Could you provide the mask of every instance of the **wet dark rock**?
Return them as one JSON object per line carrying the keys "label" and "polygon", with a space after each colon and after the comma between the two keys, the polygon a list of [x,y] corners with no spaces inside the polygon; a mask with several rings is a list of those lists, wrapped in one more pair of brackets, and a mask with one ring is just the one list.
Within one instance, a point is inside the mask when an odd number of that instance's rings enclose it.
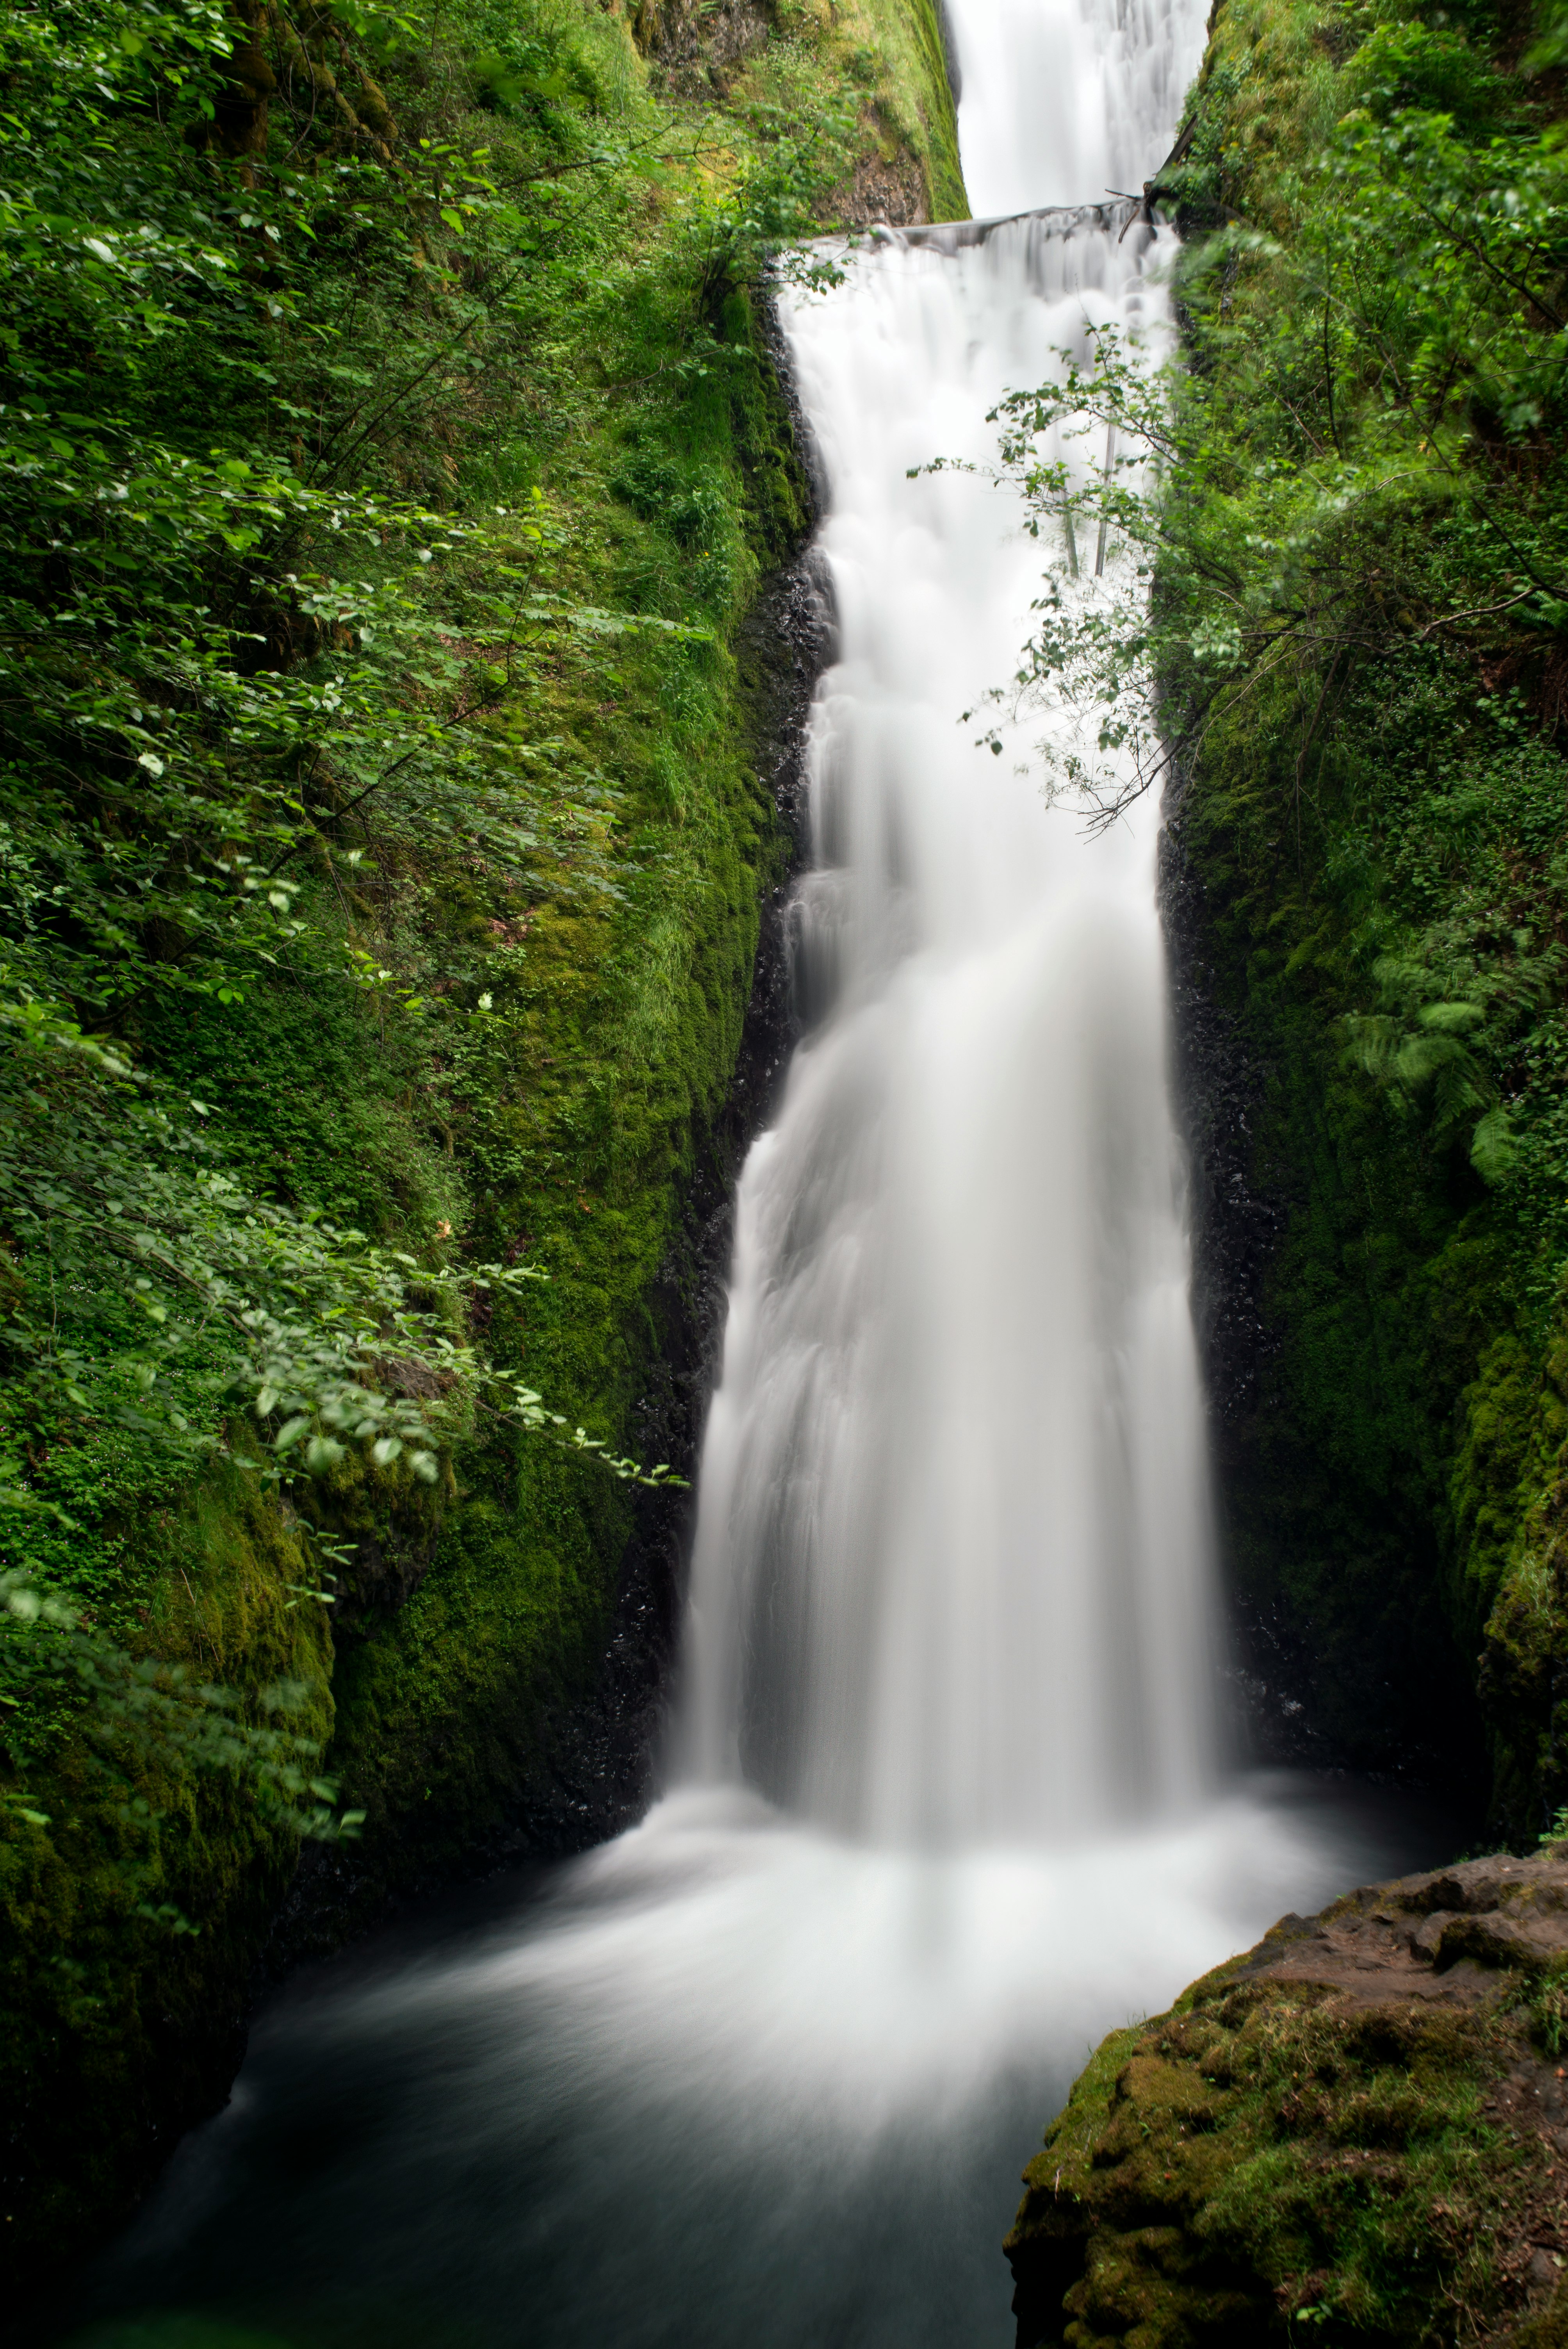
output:
{"label": "wet dark rock", "polygon": [[1247,1761],[1432,1788],[1469,1812],[1488,1771],[1470,1660],[1443,1604],[1435,1531],[1391,1482],[1394,1471],[1340,1488],[1315,1448],[1323,1400],[1312,1394],[1303,1260],[1319,1280],[1337,1276],[1313,1236],[1318,1206],[1311,1112],[1295,1103],[1277,1058],[1304,1048],[1297,1030],[1279,1027],[1278,1006],[1255,990],[1225,891],[1238,885],[1179,774],[1167,792],[1159,887],[1171,983],[1173,1099],[1189,1175],[1194,1318],[1207,1396],[1227,1635],[1223,1658],[1236,1747]]}
{"label": "wet dark rock", "polygon": [[[1189,1178],[1194,1320],[1208,1402],[1210,1434],[1223,1550],[1228,1496],[1249,1472],[1260,1381],[1281,1344],[1264,1307],[1267,1279],[1288,1223],[1289,1202],[1257,1180],[1253,1158],[1264,1109],[1267,1068],[1243,1014],[1221,1001],[1208,938],[1211,915],[1203,876],[1188,849],[1184,819],[1185,780],[1178,776],[1167,792],[1159,871],[1160,904],[1168,956],[1175,1108]],[[1308,1636],[1276,1608],[1231,1590],[1229,1676],[1239,1736],[1250,1757],[1267,1764],[1323,1768],[1341,1760],[1313,1715],[1313,1652]]]}

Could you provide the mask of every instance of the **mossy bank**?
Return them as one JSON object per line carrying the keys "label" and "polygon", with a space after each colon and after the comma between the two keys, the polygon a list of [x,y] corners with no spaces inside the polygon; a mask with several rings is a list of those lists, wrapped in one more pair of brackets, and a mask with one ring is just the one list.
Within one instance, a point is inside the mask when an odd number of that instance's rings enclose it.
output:
{"label": "mossy bank", "polygon": [[[696,11],[490,0],[461,14],[106,5],[5,38],[10,160],[7,459],[19,526],[6,543],[7,913],[5,1440],[0,2199],[12,2277],[57,2262],[126,2208],[180,2129],[225,2092],[256,1964],[294,1882],[283,1947],[318,1946],[484,1847],[570,1844],[603,1822],[561,1795],[558,1725],[599,1675],[629,1545],[666,1633],[682,1497],[652,1472],[686,1464],[697,1401],[662,1359],[696,1342],[707,1305],[688,1196],[720,1197],[739,1130],[722,1115],[742,1036],[763,905],[792,852],[769,789],[799,649],[768,640],[812,515],[808,465],[774,362],[765,274],[773,244],[812,225],[964,212],[938,16],[927,0]],[[647,1722],[636,1722],[608,1801],[634,1802]],[[297,1883],[301,1828],[330,1840]]]}

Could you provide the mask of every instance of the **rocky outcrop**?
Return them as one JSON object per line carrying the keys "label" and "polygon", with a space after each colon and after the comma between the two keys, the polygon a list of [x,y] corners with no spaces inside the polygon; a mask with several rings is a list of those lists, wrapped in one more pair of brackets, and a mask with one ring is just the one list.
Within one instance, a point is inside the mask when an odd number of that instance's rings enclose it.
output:
{"label": "rocky outcrop", "polygon": [[1026,2192],[1006,2248],[1015,2271],[1018,2349],[1246,2349],[1269,2340],[1494,2344],[1540,2349],[1568,2336],[1568,1844],[1532,1858],[1499,1855],[1353,1892],[1313,1920],[1287,1915],[1253,1949],[1193,1985],[1169,2014],[1114,2034],[1099,2050],[1025,2175]]}

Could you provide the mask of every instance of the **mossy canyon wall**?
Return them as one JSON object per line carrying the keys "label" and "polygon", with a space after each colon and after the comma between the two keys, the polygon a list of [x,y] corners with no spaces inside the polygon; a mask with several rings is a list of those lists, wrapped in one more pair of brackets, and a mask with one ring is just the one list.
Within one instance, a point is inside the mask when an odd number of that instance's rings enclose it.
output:
{"label": "mossy canyon wall", "polygon": [[[820,652],[821,611],[799,567],[813,498],[769,320],[768,253],[814,227],[964,213],[939,20],[929,0],[689,8],[502,0],[442,15],[108,4],[7,41],[9,341],[6,736],[5,1251],[0,2194],[8,2273],[24,2282],[115,2220],[183,2128],[227,2091],[258,1966],[330,1946],[403,1891],[496,1852],[573,1848],[632,1816],[644,1794],[676,1607],[686,1498],[665,1473],[691,1466],[735,1154],[766,1102],[783,1017],[778,944],[758,936],[791,861],[795,737]],[[767,1000],[742,1050],[755,970]]]}
{"label": "mossy canyon wall", "polygon": [[[790,745],[822,621],[801,564],[812,491],[768,320],[769,255],[817,225],[964,216],[940,13],[930,0],[669,5],[492,0],[450,14],[93,0],[63,29],[36,17],[3,36],[7,98],[4,756],[0,1699],[0,2196],[8,2258],[26,2277],[108,2225],[232,2075],[256,1968],[332,1945],[402,1892],[492,1854],[573,1848],[635,1808],[674,1622],[686,1500],[654,1471],[691,1464],[729,1180],[780,1033],[777,897],[793,857]],[[1568,1799],[1560,1704],[1568,1392],[1563,724],[1568,563],[1560,348],[1568,259],[1553,27],[1500,8],[1225,0],[1166,190],[1189,235],[1178,288],[1188,356],[1152,603],[1175,769],[1165,873],[1239,1676],[1278,1753],[1442,1783],[1526,1847]],[[1224,2013],[1103,2059],[1088,2089],[1119,2127],[1172,2064],[1264,2028],[1230,1980],[1182,2008]],[[1213,2323],[1276,2330],[1333,2297],[1247,2301]],[[1507,2029],[1515,2053],[1553,2027],[1536,1984]],[[1356,2044],[1343,2076],[1382,2096],[1384,2054]],[[1149,2341],[1210,2337],[1173,2302]]]}
{"label": "mossy canyon wall", "polygon": [[1169,793],[1164,883],[1183,1081],[1197,1180],[1199,1281],[1242,1687],[1267,1751],[1441,1784],[1504,1841],[1532,1841],[1565,1800],[1554,1657],[1563,1650],[1563,1286],[1568,1203],[1563,1147],[1564,799],[1557,585],[1564,494],[1550,326],[1526,276],[1501,260],[1496,223],[1529,208],[1531,261],[1545,301],[1563,264],[1558,75],[1529,23],[1506,12],[1263,6],[1222,7],[1169,183],[1190,233],[1181,283],[1190,372],[1182,418],[1189,488],[1167,514],[1166,638],[1184,631],[1171,703],[1181,750]]}

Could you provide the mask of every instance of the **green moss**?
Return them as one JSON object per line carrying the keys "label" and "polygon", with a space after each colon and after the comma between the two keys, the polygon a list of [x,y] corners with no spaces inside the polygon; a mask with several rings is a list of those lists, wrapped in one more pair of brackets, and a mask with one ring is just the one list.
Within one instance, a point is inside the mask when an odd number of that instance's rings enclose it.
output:
{"label": "green moss", "polygon": [[1480,1657],[1480,1691],[1496,1749],[1499,1812],[1513,1820],[1552,1819],[1568,1798],[1568,1711],[1559,1688],[1561,1658],[1568,1640],[1568,1409],[1564,1399],[1568,1343],[1560,1338],[1549,1351],[1543,1374],[1521,1376],[1504,1356],[1498,1423],[1502,1501],[1479,1532],[1492,1538],[1481,1554],[1494,1569]]}
{"label": "green moss", "polygon": [[956,119],[949,86],[939,10],[933,0],[862,0],[863,12],[884,62],[883,83],[890,117],[921,160],[926,181],[930,219],[937,221],[968,219],[970,214],[958,150]]}
{"label": "green moss", "polygon": [[1171,2013],[1105,2041],[1025,2175],[1027,2191],[1007,2248],[1029,2297],[1031,2340],[1084,2349],[1123,2337],[1174,2349],[1292,2338],[1417,2342],[1453,2337],[1453,2323],[1495,2319],[1519,2289],[1506,2254],[1550,2189],[1547,2152],[1500,2125],[1486,2099],[1500,2075],[1529,2053],[1519,2009],[1509,2002],[1465,2014],[1413,2003],[1348,2012],[1326,1986],[1247,1981],[1235,1960],[1188,1991]]}
{"label": "green moss", "polygon": [[1311,1649],[1314,1712],[1344,1754],[1364,1767],[1381,1767],[1428,1740],[1424,1719],[1435,1697],[1464,1713],[1464,1670],[1454,1645],[1456,1588],[1446,1499],[1451,1426],[1497,1315],[1498,1250],[1480,1184],[1460,1180],[1394,1117],[1346,1052],[1344,1017],[1367,1004],[1368,952],[1323,859],[1301,864],[1268,834],[1274,817],[1259,786],[1261,764],[1295,755],[1280,710],[1264,702],[1211,740],[1186,804],[1186,843],[1213,908],[1206,950],[1220,994],[1237,1012],[1269,1077],[1253,1177],[1289,1208],[1264,1299],[1273,1341],[1228,1492],[1233,1576],[1248,1605],[1302,1629]]}
{"label": "green moss", "polygon": [[[112,2214],[147,2177],[174,2132],[207,2109],[237,2044],[258,1946],[296,1863],[296,1837],[259,1813],[251,1797],[222,1777],[193,1777],[127,1742],[72,1737],[65,1724],[26,1767],[26,1794],[47,1825],[0,1807],[0,1998],[7,2023],[0,2050],[0,2106],[5,2114],[0,2210],[18,2271]],[[331,1729],[330,1644],[320,1609],[290,1603],[305,1568],[276,1506],[237,1473],[224,1474],[134,1523],[127,1530],[127,1581],[154,1593],[146,1614],[145,1640],[158,1655],[214,1680],[247,1687],[289,1679],[315,1692],[296,1725],[321,1739]],[[175,1933],[143,1914],[167,1902],[198,1928]]]}
{"label": "green moss", "polygon": [[1510,2349],[1568,2349],[1568,2292],[1560,2291],[1553,2307],[1529,2319],[1510,2335]]}

